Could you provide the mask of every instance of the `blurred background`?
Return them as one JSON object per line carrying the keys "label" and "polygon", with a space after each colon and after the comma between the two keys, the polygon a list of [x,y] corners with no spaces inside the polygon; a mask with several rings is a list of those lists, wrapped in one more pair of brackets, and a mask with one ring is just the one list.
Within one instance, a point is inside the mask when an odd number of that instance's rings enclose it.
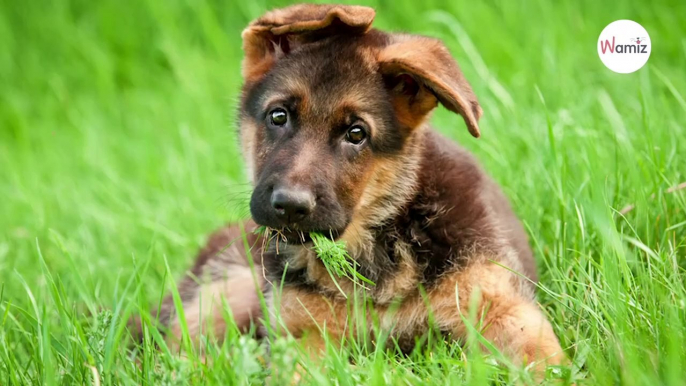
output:
{"label": "blurred background", "polygon": [[[240,85],[241,29],[268,9],[290,4],[286,1],[144,0],[45,0],[33,1],[3,0],[0,4],[0,289],[0,300],[29,307],[31,298],[40,300],[50,292],[48,276],[57,279],[65,297],[77,307],[93,309],[115,303],[141,260],[151,263],[140,279],[147,301],[155,302],[165,292],[166,262],[177,279],[190,264],[198,247],[213,228],[249,215],[246,205],[249,192],[236,139],[236,109]],[[614,280],[619,289],[652,255],[676,256],[672,270],[683,281],[684,194],[662,194],[669,187],[686,180],[686,21],[685,1],[517,1],[359,0],[377,9],[376,28],[424,34],[445,40],[483,105],[482,139],[470,138],[461,119],[439,108],[433,119],[434,126],[474,152],[506,191],[531,234],[544,281],[556,292],[585,298],[586,285],[560,284],[565,278]],[[597,55],[597,38],[606,25],[617,19],[630,19],[642,24],[650,34],[653,52],[645,68],[628,75],[616,74],[604,67]],[[574,321],[576,328],[558,327],[557,333],[570,335],[567,341],[600,342],[602,335],[584,336],[582,310],[571,303],[554,311],[558,321]],[[615,221],[619,208],[636,203],[630,222]],[[665,299],[637,292],[635,304],[652,304]],[[616,270],[605,267],[600,255],[622,256]],[[645,340],[651,348],[666,338],[647,334]],[[683,323],[683,304],[674,310],[676,319]],[[676,363],[684,364],[684,349],[678,351]],[[555,296],[542,294],[542,303],[549,304]]]}

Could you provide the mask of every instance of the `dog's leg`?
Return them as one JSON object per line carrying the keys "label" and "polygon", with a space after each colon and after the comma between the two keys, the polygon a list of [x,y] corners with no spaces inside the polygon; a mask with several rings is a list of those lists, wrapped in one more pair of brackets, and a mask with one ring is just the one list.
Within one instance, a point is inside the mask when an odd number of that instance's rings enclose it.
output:
{"label": "dog's leg", "polygon": [[[207,334],[221,340],[226,330],[226,316],[229,312],[241,332],[247,332],[252,324],[258,320],[262,313],[258,289],[264,290],[265,282],[259,265],[253,272],[248,261],[240,228],[235,226],[222,229],[211,236],[205,248],[201,251],[191,272],[178,284],[178,291],[182,302],[184,317],[190,340],[197,345],[201,335]],[[172,296],[170,295],[164,301],[160,310],[159,320],[168,326],[167,342],[172,349],[177,349],[182,340],[184,330]],[[255,241],[255,235],[249,234],[249,241]]]}
{"label": "dog's leg", "polygon": [[[307,333],[296,340],[303,351],[304,357],[308,359],[310,365],[318,366],[321,370],[325,370],[319,365],[323,356],[326,355],[326,343],[323,335],[319,331],[313,330],[308,330]],[[287,382],[291,385],[299,384],[303,378],[307,375],[307,370],[301,363],[297,363],[295,367],[295,371],[292,376]]]}
{"label": "dog's leg", "polygon": [[[327,296],[311,291],[289,287],[284,287],[275,301],[273,306],[279,315],[281,326],[286,328],[280,332],[291,334],[298,342],[303,351],[304,356],[311,366],[317,366],[325,354],[327,345],[327,337],[329,344],[338,345],[344,337],[352,337],[356,334],[350,332],[348,322],[349,308],[345,299],[333,299]],[[307,371],[303,366],[299,364],[290,382],[292,384],[298,383],[301,378],[306,375]]]}
{"label": "dog's leg", "polygon": [[539,375],[544,374],[547,365],[559,365],[565,362],[565,355],[549,322],[542,313],[537,305],[530,301],[523,300],[518,302],[513,299],[506,304],[492,305],[493,310],[487,319],[489,323],[485,326],[482,333],[484,337],[495,344],[499,349],[513,358],[518,358],[528,365],[533,363],[535,372]]}
{"label": "dog's leg", "polygon": [[475,264],[444,279],[438,287],[429,293],[429,300],[438,323],[460,337],[466,337],[467,329],[463,322],[463,318],[471,314],[474,306],[478,320],[471,322],[476,324],[480,320],[481,334],[503,353],[517,362],[524,364],[533,364],[537,378],[544,374],[546,365],[558,365],[566,362],[565,355],[549,322],[535,303],[532,290],[522,277],[499,265],[488,262]]}
{"label": "dog's leg", "polygon": [[[208,282],[196,283],[194,279],[187,278],[183,281],[193,280],[193,293],[182,293],[184,318],[191,341],[197,344],[201,335],[207,335],[221,340],[227,328],[226,322],[227,314],[231,314],[236,325],[241,332],[247,332],[252,322],[256,321],[261,313],[260,301],[255,285],[255,278],[250,268],[235,265],[226,267],[225,276]],[[180,316],[175,307],[172,298],[167,298],[162,306],[168,310],[169,319],[167,341],[171,348],[176,348],[182,339],[183,331]],[[191,285],[183,283],[179,286],[188,289]],[[263,281],[258,277],[262,286]]]}

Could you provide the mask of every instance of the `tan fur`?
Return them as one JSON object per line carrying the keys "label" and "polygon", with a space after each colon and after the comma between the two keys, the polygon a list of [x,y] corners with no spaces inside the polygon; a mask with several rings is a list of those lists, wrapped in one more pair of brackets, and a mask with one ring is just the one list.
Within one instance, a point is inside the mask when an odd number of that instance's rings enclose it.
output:
{"label": "tan fur", "polygon": [[[263,277],[253,274],[249,267],[229,266],[230,274],[225,280],[216,280],[201,284],[194,297],[183,304],[185,319],[189,335],[197,338],[202,334],[208,334],[220,339],[226,328],[226,322],[225,315],[230,312],[238,326],[248,326],[251,319],[260,313],[259,306],[259,299],[256,291],[243,291],[238,289],[255,287],[257,281],[261,287],[264,283]],[[178,314],[170,325],[170,337],[167,342],[171,348],[178,347],[183,331]]]}
{"label": "tan fur", "polygon": [[[362,190],[355,208],[353,218],[347,230],[341,237],[354,256],[363,254],[371,242],[366,230],[373,226],[380,224],[387,219],[396,214],[400,205],[409,199],[414,190],[416,181],[416,171],[419,161],[419,146],[410,145],[402,158],[394,159],[387,158],[374,160],[372,176],[367,181]],[[389,196],[393,198],[389,201],[381,201]],[[397,173],[401,169],[404,173]]]}
{"label": "tan fur", "polygon": [[[490,262],[484,256],[474,258],[481,262],[443,278],[438,286],[424,296],[417,290],[402,299],[398,306],[377,304],[374,309],[381,323],[381,328],[393,332],[393,336],[415,335],[427,331],[430,315],[440,330],[449,331],[457,337],[465,337],[468,332],[462,318],[469,319],[472,304],[476,305],[477,320],[482,320],[481,333],[507,355],[522,359],[526,363],[536,362],[540,365],[561,363],[564,356],[550,325],[527,293],[522,291],[521,278],[507,268]],[[334,342],[344,337],[358,339],[358,333],[351,326],[351,300],[345,300],[301,290],[285,288],[280,298],[279,311],[287,330],[296,337],[319,334],[325,330]],[[366,326],[371,333],[371,315]],[[478,321],[470,321],[476,325]]]}
{"label": "tan fur", "polygon": [[408,100],[408,97],[401,94],[394,96],[392,102],[396,112],[398,121],[403,125],[410,128],[414,128],[420,126],[426,120],[429,113],[436,107],[438,102],[434,95],[429,92],[425,88],[420,86],[419,95],[412,97],[418,99],[418,103],[411,104]]}
{"label": "tan fur", "polygon": [[397,241],[394,246],[394,252],[399,260],[398,267],[398,272],[390,279],[384,280],[383,284],[376,288],[374,295],[374,299],[377,304],[390,304],[395,300],[407,297],[417,290],[417,284],[419,280],[419,273],[420,269],[415,262],[411,247],[406,243],[402,241]]}

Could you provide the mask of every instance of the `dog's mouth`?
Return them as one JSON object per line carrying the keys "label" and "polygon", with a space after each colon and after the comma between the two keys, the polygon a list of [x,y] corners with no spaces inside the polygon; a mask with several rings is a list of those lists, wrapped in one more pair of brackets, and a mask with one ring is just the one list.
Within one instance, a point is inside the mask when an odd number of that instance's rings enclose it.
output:
{"label": "dog's mouth", "polygon": [[269,239],[274,241],[283,242],[290,245],[304,245],[312,243],[312,234],[317,233],[322,235],[325,237],[335,241],[340,235],[339,231],[330,229],[328,230],[307,230],[309,231],[294,230],[287,228],[277,229],[267,227],[266,232]]}

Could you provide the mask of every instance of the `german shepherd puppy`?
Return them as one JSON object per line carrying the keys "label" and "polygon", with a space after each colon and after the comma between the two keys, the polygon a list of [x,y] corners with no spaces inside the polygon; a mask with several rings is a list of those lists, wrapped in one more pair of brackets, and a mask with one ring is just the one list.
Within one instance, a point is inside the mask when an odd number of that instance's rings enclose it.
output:
{"label": "german shepherd puppy", "polygon": [[[465,317],[476,306],[480,332],[504,352],[523,363],[558,364],[565,359],[555,334],[534,299],[535,265],[526,234],[498,186],[482,170],[472,156],[431,129],[426,121],[438,103],[463,117],[470,134],[478,138],[482,110],[472,90],[446,47],[438,39],[384,32],[370,28],[376,11],[364,6],[298,5],[271,11],[251,23],[242,33],[244,54],[242,73],[244,79],[239,114],[240,137],[246,165],[254,188],[250,204],[252,219],[241,226],[229,226],[213,234],[179,289],[190,334],[196,337],[204,329],[223,336],[226,305],[242,330],[264,319],[257,289],[263,292],[273,317],[315,354],[324,347],[321,325],[335,342],[348,335],[373,336],[371,317],[362,327],[348,328],[351,294],[362,291],[379,327],[388,333],[401,348],[411,348],[416,338],[434,328],[455,340],[466,337]],[[316,231],[344,242],[360,273],[376,284],[363,287],[346,278],[333,278],[313,250],[308,233]],[[172,338],[182,334],[171,297],[164,302],[160,313]],[[254,232],[260,225],[268,228],[261,235]]]}

